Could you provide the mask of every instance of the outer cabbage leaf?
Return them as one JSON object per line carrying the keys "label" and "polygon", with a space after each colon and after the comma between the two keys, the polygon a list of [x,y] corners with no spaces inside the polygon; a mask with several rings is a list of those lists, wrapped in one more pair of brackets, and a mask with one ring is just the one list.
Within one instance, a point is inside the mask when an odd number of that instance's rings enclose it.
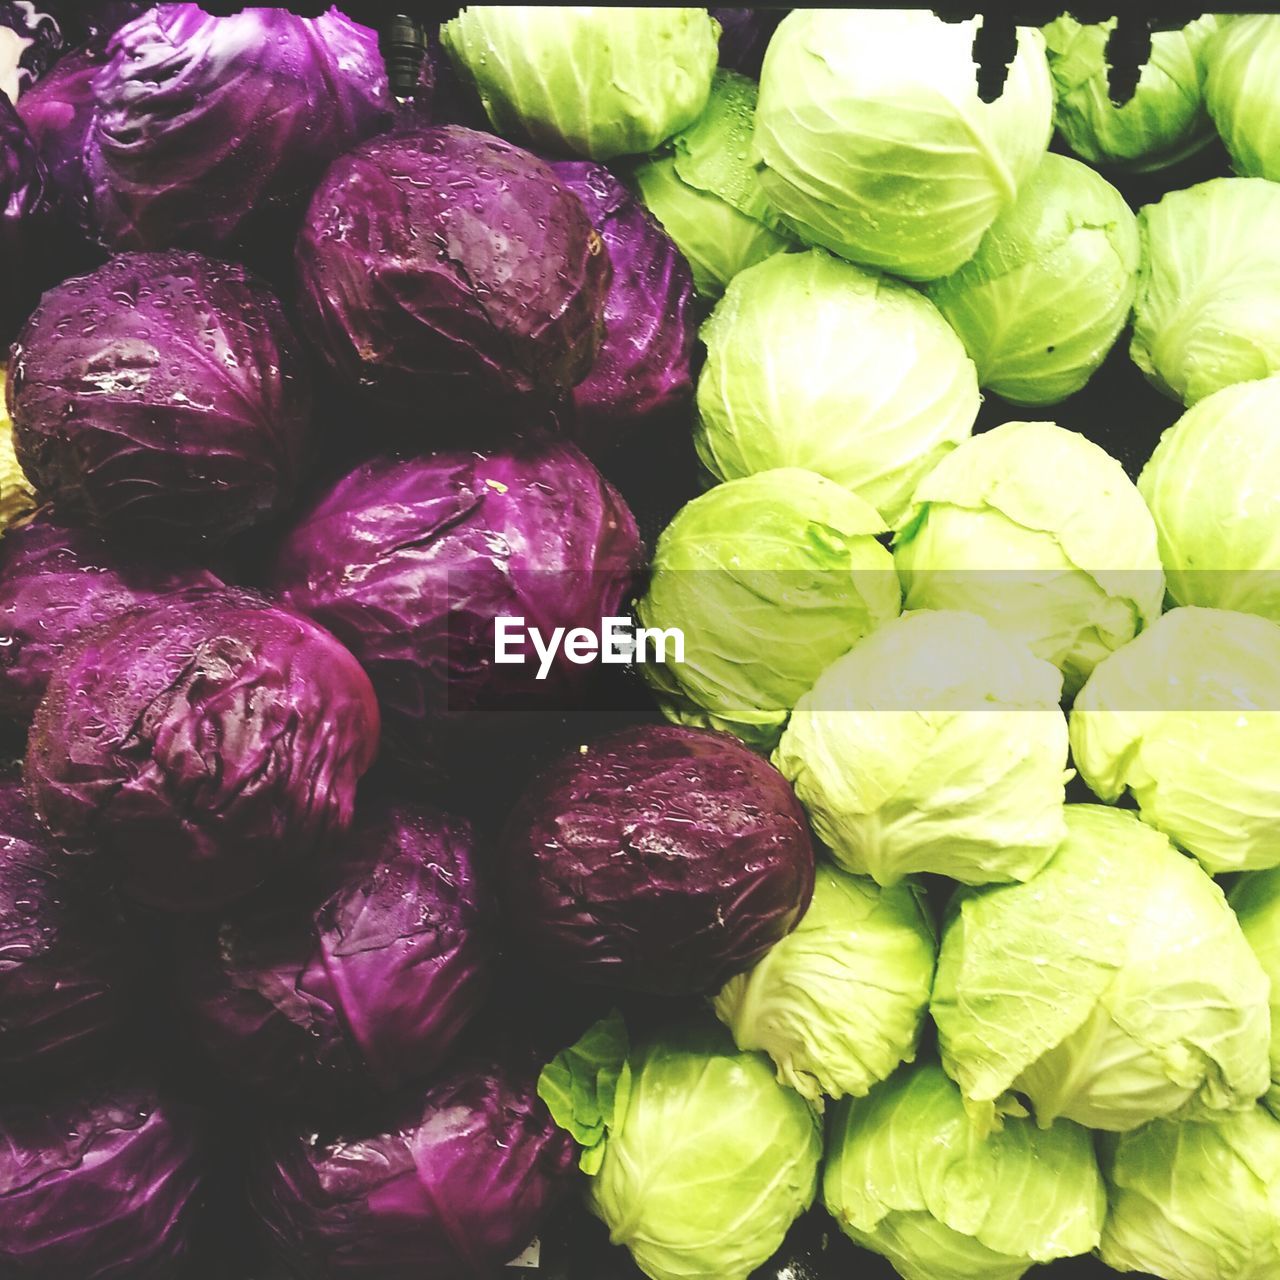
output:
{"label": "outer cabbage leaf", "polygon": [[691,312],[692,278],[688,265],[670,238],[638,200],[603,166],[585,161],[559,161],[552,166],[559,180],[580,198],[607,249],[613,272],[604,305],[605,336],[589,375],[573,389],[574,435],[589,453],[602,454],[664,415],[684,407],[692,397],[691,355],[696,334]]}
{"label": "outer cabbage leaf", "polygon": [[718,479],[731,479],[779,467],[803,467],[847,487],[876,508],[891,526],[898,522],[918,484],[935,464],[971,434],[980,403],[976,372],[959,339],[934,306],[911,287],[815,251],[774,257],[738,275],[702,330],[708,356],[698,381],[695,441],[701,461]]}
{"label": "outer cabbage leaf", "polygon": [[1280,37],[1280,17],[1262,14],[1242,14],[1231,20],[1207,45],[1204,92],[1208,111],[1233,160],[1237,173],[1280,181]]}
{"label": "outer cabbage leaf", "polygon": [[390,97],[376,33],[333,10],[317,18],[298,18],[284,9],[253,7],[231,17],[210,17],[197,4],[172,3],[155,5],[111,36],[106,62],[93,84],[95,107],[86,153],[96,224],[109,246],[128,249],[253,247],[262,257],[273,256],[296,225],[302,204],[331,160],[389,122]]}
{"label": "outer cabbage leaf", "polygon": [[1178,608],[1165,615],[1142,637],[1100,666],[1078,698],[1069,723],[1073,757],[1085,781],[1098,796],[1110,802],[1130,791],[1144,820],[1192,853],[1212,874],[1280,865],[1280,832],[1276,823],[1280,784],[1280,625],[1252,615],[1199,608]]}
{"label": "outer cabbage leaf", "polygon": [[1133,302],[1140,253],[1136,221],[1122,195],[1091,168],[1065,157],[1049,154],[989,229],[973,258],[953,274],[930,285],[928,295],[962,339],[977,368],[979,383],[1014,404],[1053,405],[1082,389],[1106,357],[1128,319]]}
{"label": "outer cabbage leaf", "polygon": [[1218,178],[1168,195],[1141,210],[1138,217],[1142,251],[1130,354],[1137,366],[1157,389],[1189,406],[1223,387],[1280,373],[1280,319],[1273,302],[1280,283],[1280,241],[1274,230],[1280,223],[1280,186],[1259,178]]}
{"label": "outer cabbage leaf", "polygon": [[[417,761],[444,767],[467,735],[511,728],[504,712],[568,706],[586,690],[590,669],[569,663],[561,649],[545,680],[536,680],[537,663],[495,665],[495,619],[520,616],[548,637],[556,626],[599,628],[604,617],[619,616],[643,557],[637,526],[624,501],[575,447],[556,440],[524,440],[488,453],[442,451],[426,457],[379,457],[359,466],[323,493],[286,536],[276,556],[270,579],[285,601],[329,627],[355,654],[374,681],[394,745]],[[499,712],[497,726],[484,723],[489,711]]]}
{"label": "outer cabbage leaf", "polygon": [[1133,96],[1119,106],[1111,100],[1107,45],[1117,19],[1085,25],[1065,13],[1043,29],[1055,92],[1055,125],[1070,148],[1085,161],[1141,173],[1164,168],[1195,154],[1213,139],[1213,127],[1205,109],[1206,50],[1223,19],[1207,14],[1179,29],[1153,32],[1150,56],[1144,61]]}
{"label": "outer cabbage leaf", "polygon": [[511,930],[529,955],[568,979],[665,994],[714,993],[730,976],[747,968],[796,926],[813,893],[814,855],[804,815],[788,783],[765,761],[725,735],[668,726],[638,726],[611,733],[561,757],[528,788],[510,816],[502,843],[503,883]]}
{"label": "outer cabbage leaf", "polygon": [[[611,273],[608,251],[581,203],[545,162],[508,142],[459,126],[402,130],[351,151],[332,165],[312,199],[296,249],[301,323],[338,378],[392,425],[411,427],[415,435],[450,425],[450,407],[530,395],[561,396],[588,374],[604,334],[603,310]],[[472,417],[465,426],[473,438],[484,424]]]}
{"label": "outer cabbage leaf", "polygon": [[62,854],[39,827],[18,784],[0,780],[0,1010],[0,1081],[45,1085],[51,1075],[82,1071],[111,1047],[122,1024],[137,978],[136,957],[114,896],[85,879],[80,868]]}
{"label": "outer cabbage leaf", "polygon": [[89,275],[70,279],[47,292],[12,349],[7,395],[18,458],[40,494],[56,501],[66,517],[111,530],[184,541],[217,542],[271,517],[291,502],[300,483],[310,426],[311,403],[306,364],[278,299],[243,268],[190,253],[122,254]]}
{"label": "outer cabbage leaf", "polygon": [[427,807],[378,799],[365,806],[337,851],[301,883],[238,910],[221,923],[207,950],[196,958],[186,994],[204,1050],[226,1077],[284,1099],[335,1097],[375,1087],[388,1091],[428,1075],[450,1054],[489,991],[494,949],[487,897],[478,881],[471,824]]}
{"label": "outer cabbage leaf", "polygon": [[817,869],[813,900],[794,931],[774,945],[752,969],[731,979],[716,996],[713,1007],[741,1050],[765,1050],[776,1063],[778,1080],[815,1102],[821,1097],[863,1096],[902,1062],[914,1060],[932,986],[936,946],[932,924],[921,894],[909,885],[883,889],[822,862]]}
{"label": "outer cabbage leaf", "polygon": [[1002,94],[991,104],[980,100],[972,47],[981,18],[950,24],[930,13],[907,10],[824,9],[794,11],[780,24],[764,58],[753,150],[767,197],[803,241],[916,281],[949,275],[971,256],[996,216],[1013,201],[1047,149],[1051,134],[1052,90],[1040,34],[1021,28]]}
{"label": "outer cabbage leaf", "polygon": [[1064,809],[1068,726],[1059,705],[1063,678],[1053,667],[979,617],[945,610],[912,613],[887,623],[830,666],[796,705],[773,760],[793,783],[817,833],[843,867],[889,886],[916,872],[934,872],[968,884],[1027,879],[1043,867],[1065,835]]}
{"label": "outer cabbage leaf", "polygon": [[589,1206],[609,1226],[612,1243],[628,1246],[639,1269],[654,1280],[683,1280],[695,1276],[714,1276],[719,1280],[743,1280],[778,1248],[793,1221],[809,1206],[815,1193],[821,1148],[821,1126],[802,1097],[774,1081],[769,1060],[760,1054],[736,1052],[723,1028],[702,1022],[677,1025],[642,1043],[629,1058],[633,1081],[624,1114],[610,1135],[600,1171],[589,1183]]}
{"label": "outer cabbage leaf", "polygon": [[1088,1133],[1066,1120],[1040,1130],[1024,1118],[1008,1117],[1001,1128],[984,1136],[967,1113],[961,1094],[938,1066],[928,1063],[905,1069],[861,1100],[850,1100],[837,1107],[829,1126],[823,1193],[826,1207],[850,1239],[888,1258],[904,1280],[1017,1280],[1034,1264],[1085,1253],[1097,1246],[1106,1210],[1105,1194]]}
{"label": "outer cabbage leaf", "polygon": [[1010,422],[973,438],[943,460],[921,483],[895,538],[894,549],[907,609],[952,609],[977,613],[1063,671],[1067,696],[1074,694],[1100,660],[1127,643],[1160,615],[1165,588],[1151,515],[1117,460],[1083,436],[1046,422]]}
{"label": "outer cabbage leaf", "polygon": [[1239,878],[1228,899],[1236,913],[1245,936],[1267,975],[1271,985],[1271,1086],[1264,1100],[1272,1112],[1280,1119],[1280,869],[1250,873]]}
{"label": "outer cabbage leaf", "polygon": [[473,79],[496,131],[524,137],[539,146],[600,160],[648,152],[698,116],[705,105],[716,60],[719,29],[705,9],[641,7],[617,9],[602,7],[470,6],[442,28],[442,41],[458,67]]}
{"label": "outer cabbage leaf", "polygon": [[26,781],[39,817],[70,850],[99,860],[117,874],[122,890],[144,904],[168,910],[215,909],[259,886],[283,864],[304,861],[350,825],[356,783],[376,755],[379,721],[373,690],[354,658],[327,633],[308,621],[239,591],[195,589],[127,613],[91,632],[53,676],[33,723],[26,761]]}
{"label": "outer cabbage leaf", "polygon": [[1061,1116],[1096,1129],[1127,1131],[1163,1115],[1246,1111],[1268,1087],[1268,982],[1217,885],[1159,834],[1130,814],[1092,805],[1067,808],[1068,837],[1046,868],[1026,883],[961,892],[944,933],[932,1003],[943,1064],[979,1117],[1010,1106],[1009,1091],[1026,1097],[1043,1128]]}
{"label": "outer cabbage leaf", "polygon": [[885,528],[875,510],[840,486],[809,471],[783,467],[721,484],[683,507],[658,539],[646,592],[637,602],[637,615],[643,627],[679,630],[684,637],[683,660],[646,664],[644,673],[659,695],[664,714],[676,722],[726,730],[764,751],[774,746],[791,709],[827,665],[860,638],[899,613],[900,592],[890,553],[875,540]]}
{"label": "outer cabbage leaf", "polygon": [[1170,1280],[1270,1280],[1280,1268],[1280,1122],[1260,1107],[1211,1123],[1158,1122],[1103,1144],[1102,1167],[1108,1186],[1110,1210],[1099,1254],[1107,1265],[1119,1271],[1142,1271]]}
{"label": "outer cabbage leaf", "polygon": [[219,586],[219,580],[207,570],[158,554],[114,547],[95,531],[62,524],[48,508],[10,530],[0,543],[0,684],[0,714],[22,721],[30,721],[52,675],[66,663],[70,649],[89,631],[135,607],[150,604],[180,589]]}
{"label": "outer cabbage leaf", "polygon": [[1196,403],[1163,437],[1138,479],[1138,487],[1154,517],[1170,595],[1176,603],[1249,612],[1280,622],[1280,437],[1274,427],[1280,416],[1280,375],[1227,387]]}
{"label": "outer cabbage leaf", "polygon": [[38,1104],[7,1102],[0,1110],[0,1207],[5,1229],[0,1234],[0,1269],[12,1275],[75,1277],[79,1280],[169,1280],[196,1260],[194,1234],[205,1190],[200,1119],[183,1104],[161,1099],[149,1086],[112,1084],[78,1096],[62,1095]]}
{"label": "outer cabbage leaf", "polygon": [[405,1099],[387,1116],[350,1120],[334,1134],[317,1134],[312,1128],[278,1133],[268,1142],[250,1179],[250,1198],[276,1254],[291,1270],[322,1280],[375,1276],[380,1280],[421,1280],[425,1276],[486,1276],[497,1271],[529,1242],[569,1188],[574,1146],[535,1094],[533,1074],[523,1066],[477,1062],[460,1065],[420,1096]]}

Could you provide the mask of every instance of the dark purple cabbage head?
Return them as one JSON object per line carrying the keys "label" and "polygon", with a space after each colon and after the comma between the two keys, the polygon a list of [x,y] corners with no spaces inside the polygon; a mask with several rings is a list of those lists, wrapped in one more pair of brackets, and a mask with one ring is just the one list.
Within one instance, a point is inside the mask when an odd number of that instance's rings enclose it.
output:
{"label": "dark purple cabbage head", "polygon": [[219,585],[219,580],[208,571],[165,556],[162,551],[126,550],[111,543],[96,531],[62,524],[48,508],[10,528],[0,542],[0,715],[29,722],[52,674],[66,662],[69,649],[90,629],[129,610],[188,587]]}
{"label": "dark purple cabbage head", "polygon": [[187,542],[218,542],[270,517],[292,501],[302,472],[312,408],[305,363],[277,298],[243,268],[186,252],[120,255],[89,275],[69,279],[46,293],[12,348],[7,393],[17,456],[40,495],[55,501],[65,516],[106,529]]}
{"label": "dark purple cabbage head", "polygon": [[251,1181],[250,1195],[277,1256],[299,1275],[316,1280],[489,1280],[532,1239],[573,1181],[574,1147],[566,1132],[558,1129],[536,1092],[536,1071],[481,1063],[462,1066],[419,1097],[400,1105],[388,1120],[348,1126],[332,1137],[307,1131],[282,1135],[268,1146]]}
{"label": "dark purple cabbage head", "polygon": [[720,23],[719,65],[754,78],[759,78],[764,54],[776,28],[789,10],[761,8],[710,8],[710,14]]}
{"label": "dark purple cabbage head", "polygon": [[691,356],[697,328],[690,310],[693,288],[689,265],[654,218],[606,167],[590,161],[570,160],[551,163],[560,181],[578,196],[608,249],[613,276],[605,304],[605,339],[589,375],[572,390],[576,439],[593,457],[603,454],[630,434],[664,414],[687,405],[692,393]]}
{"label": "dark purple cabbage head", "polygon": [[537,664],[495,664],[495,619],[519,616],[548,636],[556,626],[599,628],[602,617],[619,614],[642,564],[642,547],[634,518],[623,500],[575,446],[555,439],[530,439],[485,454],[457,451],[407,458],[384,456],[366,462],[337,482],[298,522],[279,547],[270,581],[286,602],[333,631],[356,655],[375,684],[389,732],[401,750],[445,767],[456,744],[491,711],[547,711],[575,706],[589,684],[590,669],[568,662],[562,652],[545,679],[536,680]]}
{"label": "dark purple cabbage head", "polygon": [[809,903],[814,885],[814,854],[805,816],[788,782],[770,764],[727,735],[671,726],[640,726],[615,732],[563,757],[530,786],[509,819],[503,841],[502,884],[511,928],[534,958],[566,978],[669,995],[713,992],[793,929]]}
{"label": "dark purple cabbage head", "polygon": [[300,18],[281,8],[253,7],[231,17],[211,17],[195,4],[159,4],[112,35],[107,62],[94,83],[97,110],[91,131],[88,160],[97,224],[106,245],[128,249],[184,247],[212,250],[247,244],[262,233],[275,245],[281,226],[295,226],[298,213],[326,166],[339,154],[389,123],[390,98],[376,33],[333,10],[318,18]]}
{"label": "dark purple cabbage head", "polygon": [[0,94],[0,343],[7,342],[35,304],[51,270],[54,245],[52,207],[48,193],[48,176],[24,123],[7,98]]}
{"label": "dark purple cabbage head", "polygon": [[175,1280],[194,1256],[193,1236],[200,1213],[204,1170],[203,1137],[198,1116],[184,1105],[161,1099],[150,1087],[117,1085],[72,1096],[61,1096],[40,1105],[6,1102],[0,1109],[0,1276],[38,1280]]}
{"label": "dark purple cabbage head", "polygon": [[[603,336],[603,308],[610,277],[609,256],[581,204],[542,160],[508,142],[458,125],[408,130],[373,140],[336,161],[313,196],[296,249],[300,312],[304,329],[343,383],[397,425],[410,426],[420,435],[441,432],[452,406],[537,394],[556,399],[587,376]],[[466,425],[472,437],[481,429],[474,419]]]}
{"label": "dark purple cabbage head", "polygon": [[67,54],[20,99],[16,110],[26,125],[37,152],[47,172],[49,198],[64,225],[86,240],[91,236],[89,196],[85,170],[85,149],[94,107],[92,83],[102,64],[101,50],[79,49]]}
{"label": "dark purple cabbage head", "polygon": [[13,103],[43,76],[64,48],[64,36],[56,16],[42,0],[0,0],[0,91]]}
{"label": "dark purple cabbage head", "polygon": [[192,965],[187,993],[198,1038],[218,1070],[243,1085],[286,1099],[331,1099],[375,1088],[390,1091],[432,1072],[450,1052],[488,994],[496,938],[474,864],[474,839],[470,823],[425,806],[378,800],[366,806],[335,856],[316,867],[304,886],[296,884],[270,900],[256,899],[226,919]]}
{"label": "dark purple cabbage head", "polygon": [[483,105],[473,83],[459,75],[453,61],[443,49],[438,26],[428,32],[426,55],[422,60],[412,102],[413,113],[424,123],[443,124],[456,124],[483,131],[491,128]]}
{"label": "dark purple cabbage head", "polygon": [[86,1068],[110,1046],[119,1030],[137,974],[132,950],[121,914],[111,896],[83,878],[81,867],[56,848],[39,826],[17,781],[0,780],[0,1080],[7,1088],[14,1080],[27,1085]]}
{"label": "dark purple cabbage head", "polygon": [[305,862],[350,826],[357,781],[376,756],[378,708],[367,678],[348,652],[315,624],[240,591],[195,589],[130,612],[90,633],[53,676],[31,728],[25,776],[37,814],[67,847],[100,858],[130,897],[156,908],[174,910],[216,909],[253,890],[284,864]]}

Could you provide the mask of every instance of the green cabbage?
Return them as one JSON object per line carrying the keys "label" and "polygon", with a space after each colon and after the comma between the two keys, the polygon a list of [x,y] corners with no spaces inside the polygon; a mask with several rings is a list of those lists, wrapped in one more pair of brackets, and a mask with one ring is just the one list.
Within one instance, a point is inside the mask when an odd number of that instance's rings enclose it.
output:
{"label": "green cabbage", "polygon": [[1094,793],[1109,802],[1130,791],[1144,820],[1188,850],[1212,873],[1280,866],[1280,625],[1254,615],[1186,606],[1169,612],[1144,635],[1099,666],[1077,700],[1069,722],[1075,764]]}
{"label": "green cabbage", "polygon": [[1280,232],[1280,186],[1260,178],[1218,178],[1169,195],[1141,210],[1138,218],[1142,252],[1130,355],[1149,381],[1161,391],[1190,405],[1231,384],[1267,377],[1280,369]]}
{"label": "green cabbage", "polygon": [[1256,613],[1280,623],[1280,420],[1280,375],[1227,387],[1198,402],[1163,436],[1137,483],[1154,517],[1170,595],[1177,603]]}
{"label": "green cabbage", "polygon": [[1240,174],[1280,181],[1280,16],[1260,15],[1238,16],[1208,44],[1206,98],[1209,112]]}
{"label": "green cabbage", "polygon": [[1019,191],[1017,200],[997,217],[971,260],[953,274],[929,286],[928,294],[957,332],[976,365],[980,384],[1017,405],[1053,405],[1080,390],[1102,363],[1128,319],[1135,293],[1140,248],[1135,217],[1119,192],[1091,168],[1065,157],[1049,154]]}
{"label": "green cabbage", "polygon": [[773,758],[775,765],[792,781],[817,833],[844,868],[890,886],[913,872],[935,872],[969,884],[1027,879],[1045,864],[1065,835],[1064,806],[1068,726],[1059,705],[1063,680],[1058,670],[974,614],[925,610],[886,623],[828,668],[797,704]]}
{"label": "green cabbage", "polygon": [[875,511],[847,490],[811,472],[786,467],[718,485],[683,507],[658,539],[647,589],[636,607],[644,628],[680,629],[684,638],[684,662],[646,663],[643,671],[658,693],[665,713],[674,722],[726,730],[763,751],[772,748],[792,707],[824,668],[865,634],[899,613],[900,593],[890,553],[875,540],[885,527]]}
{"label": "green cabbage", "polygon": [[725,1029],[710,1021],[675,1023],[629,1052],[615,1017],[599,1024],[544,1072],[539,1089],[557,1121],[588,1146],[589,1207],[608,1226],[612,1243],[627,1246],[641,1272],[655,1280],[743,1280],[778,1248],[794,1220],[810,1206],[816,1191],[822,1132],[816,1116],[801,1095],[779,1084],[765,1055],[736,1051]]}
{"label": "green cabbage", "polygon": [[825,1206],[851,1240],[888,1258],[904,1280],[1018,1280],[1033,1264],[1086,1253],[1097,1245],[1106,1208],[1104,1192],[1088,1132],[1064,1120],[1042,1131],[1025,1119],[1007,1117],[1000,1129],[984,1135],[968,1115],[956,1085],[934,1064],[904,1069],[866,1098],[839,1104],[830,1123],[823,1186]]}
{"label": "green cabbage", "polygon": [[1140,172],[1162,169],[1199,151],[1213,139],[1213,127],[1205,109],[1206,49],[1222,20],[1208,14],[1180,29],[1156,32],[1133,97],[1119,106],[1111,101],[1106,47],[1117,19],[1084,25],[1066,14],[1043,28],[1055,93],[1055,122],[1061,135],[1076,154],[1092,163]]}
{"label": "green cabbage", "polygon": [[1099,1253],[1105,1264],[1119,1271],[1138,1271],[1170,1280],[1274,1280],[1280,1273],[1280,1121],[1258,1107],[1215,1123],[1178,1124],[1162,1121],[1103,1143],[1101,1162],[1109,1193],[1110,1209]]}
{"label": "green cabbage", "polygon": [[523,137],[536,145],[598,159],[648,152],[695,119],[705,107],[718,57],[719,27],[704,9],[686,8],[549,6],[468,6],[442,27],[441,40],[459,71],[472,80],[496,131]]}
{"label": "green cabbage", "polygon": [[1276,1116],[1280,1118],[1280,867],[1241,876],[1232,890],[1229,900],[1236,913],[1246,938],[1252,947],[1271,983],[1271,1086],[1264,1101]]}
{"label": "green cabbage", "polygon": [[1178,1111],[1193,1115],[1248,1109],[1269,1085],[1269,983],[1218,886],[1156,831],[1124,811],[1080,805],[1067,807],[1068,837],[1046,868],[1025,884],[959,891],[944,932],[932,1004],[943,1064],[980,1117],[1017,1107],[1016,1096],[1025,1097],[1042,1127],[1062,1116],[1096,1129],[1125,1131]]}
{"label": "green cabbage", "polygon": [[12,436],[13,426],[4,403],[5,376],[0,372],[0,532],[35,509],[36,503],[34,492],[17,459],[14,449]]}
{"label": "green cabbage", "polygon": [[914,1058],[931,991],[936,947],[932,925],[921,895],[912,885],[881,889],[869,881],[819,863],[812,902],[795,931],[776,944],[754,968],[731,979],[714,1000],[715,1013],[730,1029],[739,1048],[764,1050],[774,1059],[779,1080],[809,1099],[864,1095],[899,1065]]}
{"label": "green cabbage", "polygon": [[978,613],[1064,671],[1066,694],[1073,695],[1099,661],[1125,644],[1159,615],[1165,593],[1152,517],[1119,463],[1083,436],[1050,423],[1007,423],[966,442],[944,459],[921,483],[893,544],[908,609],[950,609]]}
{"label": "green cabbage", "polygon": [[980,402],[975,369],[956,335],[933,305],[911,287],[844,262],[820,250],[776,256],[740,274],[702,329],[708,356],[698,382],[695,440],[702,461],[717,478],[730,479],[777,467],[805,467],[841,484],[876,507],[890,524],[896,522],[918,482],[935,463],[971,433]]}
{"label": "green cabbage", "polygon": [[1014,199],[1045,153],[1051,134],[1052,90],[1040,33],[1023,28],[1002,94],[993,104],[980,100],[972,46],[981,19],[950,24],[929,13],[906,10],[826,9],[794,11],[782,21],[769,45],[762,70],[754,146],[766,195],[803,241],[913,280],[935,279],[953,272],[972,256],[989,225]]}

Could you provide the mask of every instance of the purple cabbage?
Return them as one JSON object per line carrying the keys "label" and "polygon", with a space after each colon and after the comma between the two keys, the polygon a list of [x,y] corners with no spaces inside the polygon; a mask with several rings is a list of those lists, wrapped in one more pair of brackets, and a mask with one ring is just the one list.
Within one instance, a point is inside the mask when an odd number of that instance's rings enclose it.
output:
{"label": "purple cabbage", "polygon": [[370,1084],[387,1091],[432,1072],[451,1051],[489,991],[494,945],[486,898],[476,878],[472,829],[467,822],[419,805],[378,802],[364,810],[336,857],[315,870],[313,889],[292,885],[287,896],[252,903],[222,923],[212,946],[193,964],[188,994],[198,1037],[215,1066],[229,1078],[284,1099],[336,1097],[354,1093]]}
{"label": "purple cabbage", "polygon": [[72,48],[89,43],[104,47],[109,37],[126,24],[141,15],[149,6],[139,0],[43,0],[45,6],[57,19],[68,47]]}
{"label": "purple cabbage", "polygon": [[146,905],[169,910],[216,909],[249,892],[285,863],[303,863],[350,826],[357,780],[374,760],[379,718],[370,682],[348,652],[316,625],[241,591],[196,589],[132,611],[92,631],[53,677],[32,725],[26,760],[26,780],[37,814],[70,851],[98,857],[115,873],[123,892]]}
{"label": "purple cabbage", "polygon": [[511,815],[503,839],[503,885],[512,929],[532,956],[565,978],[668,995],[714,992],[793,929],[809,903],[814,885],[814,854],[805,816],[788,782],[770,764],[727,735],[670,726],[640,726],[615,732],[563,757],[531,785]]}
{"label": "purple cabbage", "polygon": [[694,285],[688,264],[658,223],[606,167],[589,161],[571,160],[551,163],[559,180],[578,196],[607,247],[612,266],[612,281],[604,304],[605,338],[591,372],[572,391],[576,439],[589,454],[602,454],[656,417],[686,406],[692,394],[691,356],[697,329],[690,309]]}
{"label": "purple cabbage", "polygon": [[0,1107],[0,1276],[38,1280],[173,1280],[194,1256],[193,1240],[203,1189],[203,1141],[198,1117],[185,1106],[163,1100],[145,1086],[118,1086],[39,1105],[8,1103]]}
{"label": "purple cabbage", "polygon": [[366,462],[338,481],[295,525],[278,550],[270,581],[286,602],[326,626],[356,654],[376,687],[388,729],[404,752],[444,766],[457,745],[491,711],[547,711],[577,704],[588,686],[590,670],[559,657],[544,680],[536,680],[537,664],[501,665],[494,663],[496,617],[521,617],[548,636],[555,626],[599,628],[602,617],[619,614],[642,563],[642,548],[634,518],[622,498],[576,448],[564,441],[522,439],[489,454],[458,451],[408,458],[384,456]]}
{"label": "purple cabbage", "polygon": [[0,288],[0,341],[7,342],[34,304],[52,266],[54,242],[47,173],[24,123],[6,97],[0,94],[0,268],[4,272]]}
{"label": "purple cabbage", "polygon": [[123,551],[92,530],[64,525],[47,509],[9,529],[0,541],[0,715],[29,722],[52,674],[66,662],[69,649],[90,629],[139,605],[148,604],[183,588],[219,585],[219,580],[206,570],[157,555]]}
{"label": "purple cabbage", "polygon": [[[420,436],[451,427],[457,406],[537,393],[558,398],[588,374],[603,335],[603,308],[610,275],[608,256],[581,204],[543,161],[506,141],[456,125],[403,131],[368,143],[335,162],[315,193],[296,249],[302,326],[342,382],[397,425],[410,426]],[[472,436],[481,430],[474,416],[466,425]]]}
{"label": "purple cabbage", "polygon": [[299,1275],[318,1280],[487,1280],[528,1243],[571,1185],[575,1146],[567,1133],[557,1127],[537,1095],[535,1072],[476,1063],[455,1071],[415,1101],[402,1103],[388,1121],[346,1127],[331,1138],[311,1130],[279,1136],[264,1154],[251,1182],[250,1195],[276,1254]]}
{"label": "purple cabbage", "polygon": [[55,14],[47,11],[43,0],[0,0],[0,91],[13,103],[45,74],[64,48],[64,36]]}
{"label": "purple cabbage", "polygon": [[776,28],[789,10],[760,8],[710,8],[710,14],[720,23],[719,65],[754,78],[759,77],[765,52]]}
{"label": "purple cabbage", "polygon": [[255,7],[230,17],[211,17],[195,4],[159,4],[119,30],[110,39],[107,62],[93,85],[97,106],[90,137],[88,160],[97,223],[105,242],[115,248],[154,249],[178,246],[211,250],[247,243],[262,233],[274,244],[279,221],[295,227],[297,215],[326,166],[338,155],[390,122],[390,96],[375,33],[333,10],[318,18],[300,18],[282,9]]}
{"label": "purple cabbage", "polygon": [[18,459],[39,493],[55,501],[65,516],[104,528],[193,541],[218,542],[272,516],[292,500],[300,479],[312,408],[304,362],[277,298],[241,267],[182,252],[120,255],[89,275],[73,278],[48,291],[13,345],[7,393]]}
{"label": "purple cabbage", "polygon": [[88,185],[85,170],[85,151],[94,108],[92,83],[102,64],[102,53],[80,48],[61,58],[50,72],[20,98],[17,108],[47,173],[49,196],[65,227],[77,230],[81,239],[88,240],[91,234]]}
{"label": "purple cabbage", "polygon": [[17,782],[0,780],[0,1082],[44,1083],[49,1077],[83,1069],[109,1047],[118,1032],[137,975],[134,955],[120,912],[109,894],[83,879],[80,867],[54,846],[39,827]]}

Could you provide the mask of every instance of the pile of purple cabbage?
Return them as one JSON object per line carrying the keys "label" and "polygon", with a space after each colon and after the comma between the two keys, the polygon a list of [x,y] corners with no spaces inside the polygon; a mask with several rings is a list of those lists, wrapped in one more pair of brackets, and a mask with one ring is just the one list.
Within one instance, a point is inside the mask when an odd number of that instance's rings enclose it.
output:
{"label": "pile of purple cabbage", "polygon": [[[607,167],[547,138],[499,137],[434,36],[413,98],[392,98],[376,33],[334,10],[312,19],[264,8],[217,18],[190,4],[3,5],[17,53],[4,85],[3,340],[10,345],[0,556],[0,1224],[0,1276],[56,1280],[168,1280],[251,1268],[259,1250],[297,1277],[491,1277],[525,1248],[579,1187],[575,1144],[537,1094],[540,1072],[621,990],[701,1000],[794,928],[814,889],[814,855],[803,813],[781,774],[728,736],[660,725],[635,683],[557,653],[545,671],[494,662],[495,618],[517,616],[551,634],[629,612],[647,559],[638,523],[622,493],[636,455],[687,428],[696,319],[690,265],[634,193]],[[630,150],[646,151],[699,114],[710,89],[717,29],[703,10],[681,10],[672,33],[700,51],[675,113]],[[737,15],[746,60],[764,41]]]}

